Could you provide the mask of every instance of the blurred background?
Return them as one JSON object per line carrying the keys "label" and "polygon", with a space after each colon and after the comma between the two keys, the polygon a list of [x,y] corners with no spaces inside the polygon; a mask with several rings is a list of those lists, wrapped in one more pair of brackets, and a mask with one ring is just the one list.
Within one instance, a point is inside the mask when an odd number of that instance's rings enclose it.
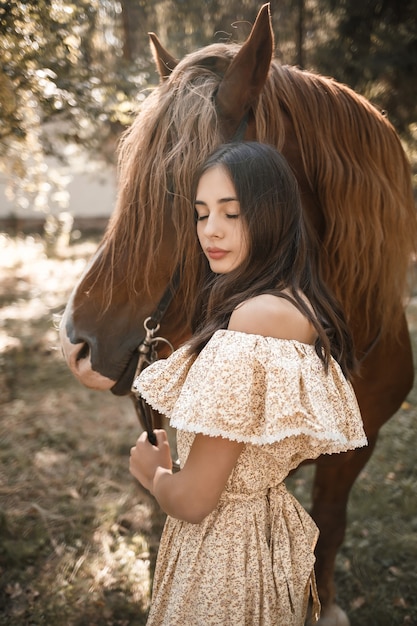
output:
{"label": "blurred background", "polygon": [[[140,431],[130,400],[84,389],[71,376],[60,354],[56,325],[71,290],[97,246],[115,204],[117,145],[121,133],[131,124],[148,92],[159,82],[149,47],[148,32],[154,31],[171,54],[177,58],[215,41],[245,41],[261,4],[252,0],[25,0],[0,3],[0,625],[92,626],[145,624],[155,557],[163,516],[154,502],[128,475],[128,452]],[[348,533],[336,563],[337,599],[350,616],[352,626],[392,626],[417,623],[417,469],[414,456],[417,445],[417,392],[416,387],[395,417],[382,430],[376,452],[355,485],[350,503]],[[412,166],[414,185],[417,189],[417,1],[407,0],[271,0],[277,59],[345,82],[386,112],[399,134]],[[312,469],[306,467],[291,480],[291,488],[308,508]],[[417,306],[412,293],[407,310],[414,345],[417,340]]]}
{"label": "blurred background", "polygon": [[[180,58],[197,48],[216,41],[245,41],[261,4],[252,0],[97,0],[40,0],[0,2],[0,217],[3,223],[18,230],[26,227],[19,217],[41,222],[47,218],[48,237],[54,237],[54,229],[68,230],[71,217],[86,228],[92,226],[91,217],[100,228],[99,218],[106,218],[114,205],[115,150],[120,132],[130,124],[148,90],[158,82],[148,41],[147,32],[154,31],[174,57]],[[272,0],[271,7],[277,58],[284,64],[292,64],[330,76],[346,83],[386,111],[406,144],[411,158],[415,158],[415,143],[417,136],[417,2],[410,0]]]}

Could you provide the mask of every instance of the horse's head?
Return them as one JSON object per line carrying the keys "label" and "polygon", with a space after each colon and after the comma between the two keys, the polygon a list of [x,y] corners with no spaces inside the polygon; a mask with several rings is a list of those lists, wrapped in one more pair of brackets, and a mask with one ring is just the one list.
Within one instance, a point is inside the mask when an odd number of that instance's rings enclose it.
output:
{"label": "horse's head", "polygon": [[273,49],[273,38],[268,5],[263,5],[248,38],[242,46],[230,44],[213,44],[187,56],[179,63],[164,49],[155,35],[150,36],[162,84],[152,92],[132,126],[122,139],[120,150],[118,203],[99,249],[73,291],[61,322],[61,339],[65,357],[74,375],[86,386],[98,389],[110,389],[117,394],[129,393],[138,358],[137,349],[144,336],[143,321],[153,313],[176,268],[181,267],[180,287],[161,323],[160,333],[177,346],[190,333],[190,317],[187,305],[194,296],[196,280],[200,265],[191,198],[191,182],[196,168],[217,145],[238,135],[255,139],[254,111],[269,71]]}

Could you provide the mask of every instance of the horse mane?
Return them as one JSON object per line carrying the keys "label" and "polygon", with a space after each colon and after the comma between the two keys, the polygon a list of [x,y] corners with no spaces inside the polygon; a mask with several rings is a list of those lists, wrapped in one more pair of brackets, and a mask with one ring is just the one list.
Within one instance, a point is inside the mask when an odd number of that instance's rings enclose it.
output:
{"label": "horse mane", "polygon": [[[364,316],[361,322],[367,330],[381,330],[389,326],[401,312],[410,257],[415,248],[417,228],[409,165],[400,142],[390,122],[365,99],[334,80],[273,62],[255,111],[257,140],[283,148],[285,141],[284,115],[290,117],[307,179],[312,191],[317,197],[324,216],[325,229],[321,236],[321,264],[324,277],[342,303],[351,322],[360,310]],[[213,44],[186,56],[177,66],[169,78],[149,95],[135,121],[122,138],[119,153],[119,192],[117,206],[104,237],[96,281],[101,274],[107,282],[104,292],[109,299],[118,267],[125,277],[129,296],[134,300],[143,289],[151,291],[150,277],[155,274],[155,258],[163,251],[166,229],[174,229],[177,245],[172,253],[171,271],[186,260],[182,270],[181,295],[183,302],[195,297],[201,270],[191,197],[191,183],[195,170],[222,140],[217,113],[213,96],[221,80],[220,66],[226,68],[240,46],[235,44]]]}
{"label": "horse mane", "polygon": [[[374,334],[388,328],[403,311],[404,297],[407,291],[407,269],[416,247],[417,235],[417,222],[412,187],[411,169],[398,136],[388,119],[367,100],[348,87],[331,79],[274,62],[258,108],[257,131],[259,141],[276,141],[279,148],[283,145],[282,130],[275,128],[283,122],[276,117],[277,96],[281,109],[290,117],[307,179],[312,190],[316,193],[324,218],[324,230],[320,244],[321,268],[326,281],[342,304],[350,321],[357,320],[358,309],[365,315],[359,322],[363,330]],[[271,119],[275,127],[271,129]]]}
{"label": "horse mane", "polygon": [[103,304],[111,299],[114,277],[119,266],[126,280],[129,297],[133,300],[137,297],[138,291],[152,293],[151,277],[155,274],[155,259],[163,250],[165,229],[175,229],[176,245],[170,257],[173,272],[177,265],[181,270],[181,297],[186,301],[194,298],[201,271],[201,256],[195,233],[194,211],[191,198],[193,173],[221,141],[217,112],[213,96],[220,82],[220,76],[206,63],[208,47],[212,58],[223,57],[226,67],[239,47],[234,45],[213,44],[184,58],[172,73],[170,79],[151,92],[131,127],[123,135],[119,146],[118,195],[116,208],[110,219],[101,247],[102,253],[97,265],[96,280],[104,280]]}

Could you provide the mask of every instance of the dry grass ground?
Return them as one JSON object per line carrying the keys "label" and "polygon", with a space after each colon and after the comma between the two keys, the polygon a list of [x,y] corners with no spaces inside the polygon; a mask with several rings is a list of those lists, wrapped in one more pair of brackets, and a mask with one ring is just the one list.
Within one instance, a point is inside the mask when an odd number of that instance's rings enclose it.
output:
{"label": "dry grass ground", "polygon": [[[62,310],[70,290],[96,245],[94,241],[81,242],[64,250],[56,259],[45,258],[41,241],[33,238],[11,239],[0,235],[0,626],[138,626],[145,623],[153,568],[163,517],[151,497],[132,480],[128,472],[128,450],[140,431],[130,400],[85,389],[76,382],[62,361],[52,317]],[[399,413],[383,428],[375,454],[355,485],[350,503],[348,532],[337,561],[338,600],[350,615],[352,626],[395,626],[417,624],[417,386]],[[303,503],[308,506],[312,468],[308,466],[291,479],[290,486]],[[417,343],[417,307],[412,301],[408,310],[411,329]]]}

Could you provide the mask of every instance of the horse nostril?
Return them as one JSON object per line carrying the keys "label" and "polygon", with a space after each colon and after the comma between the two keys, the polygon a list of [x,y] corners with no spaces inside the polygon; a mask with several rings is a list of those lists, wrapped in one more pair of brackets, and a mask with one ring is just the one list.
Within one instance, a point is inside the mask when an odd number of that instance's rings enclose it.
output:
{"label": "horse nostril", "polygon": [[90,348],[88,343],[86,342],[85,341],[77,354],[77,361],[84,359],[88,357],[90,353]]}

